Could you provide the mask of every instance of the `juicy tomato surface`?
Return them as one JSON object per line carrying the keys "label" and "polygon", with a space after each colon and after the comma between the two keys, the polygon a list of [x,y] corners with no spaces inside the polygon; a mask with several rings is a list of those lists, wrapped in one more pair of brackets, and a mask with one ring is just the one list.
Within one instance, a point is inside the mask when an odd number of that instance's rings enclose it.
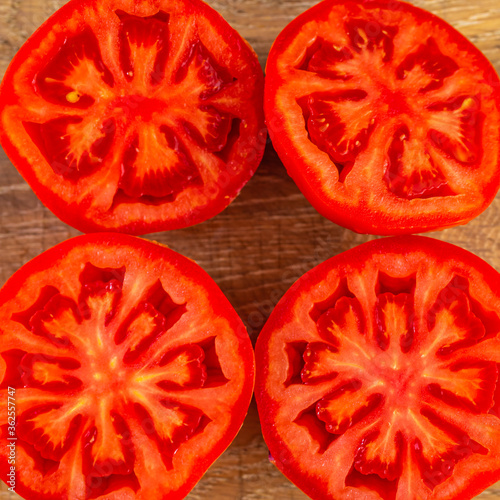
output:
{"label": "juicy tomato surface", "polygon": [[500,186],[500,81],[493,67],[481,52],[451,26],[430,13],[403,2],[374,0],[354,1],[325,0],[299,16],[282,31],[271,49],[266,68],[265,113],[271,139],[288,172],[311,203],[320,213],[334,222],[360,233],[381,234],[403,234],[428,231],[466,223],[487,208]]}
{"label": "juicy tomato surface", "polygon": [[401,236],[369,242],[329,259],[301,277],[276,306],[257,341],[256,350],[257,375],[256,396],[263,433],[276,466],[293,482],[313,499],[414,500],[468,500],[500,479],[500,274],[476,256],[451,244],[416,236]]}
{"label": "juicy tomato surface", "polygon": [[0,89],[0,139],[7,154],[44,204],[65,222],[84,232],[109,230],[140,234],[189,226],[215,216],[232,201],[256,170],[262,156],[265,143],[265,131],[262,106],[263,74],[255,54],[248,44],[210,7],[198,0],[72,0],[48,19],[22,47],[7,70]]}
{"label": "juicy tomato surface", "polygon": [[[0,407],[0,430],[2,443],[10,443],[9,437],[15,436],[15,491],[28,500],[151,499],[183,499],[211,464],[228,446],[242,425],[252,395],[254,376],[253,350],[243,323],[215,283],[197,264],[165,247],[127,235],[101,233],[77,237],[57,245],[23,266],[0,291],[0,392],[5,402],[10,395],[15,401],[15,424],[8,416],[6,403]],[[6,481],[11,457],[7,446],[2,446],[0,452],[1,478]]]}

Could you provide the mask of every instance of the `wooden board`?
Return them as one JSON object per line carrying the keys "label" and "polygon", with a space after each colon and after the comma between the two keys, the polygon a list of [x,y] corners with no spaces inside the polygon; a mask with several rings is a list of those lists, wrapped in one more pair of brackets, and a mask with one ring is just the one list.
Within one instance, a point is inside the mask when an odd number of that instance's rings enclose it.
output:
{"label": "wooden board", "polygon": [[[231,206],[214,219],[192,228],[153,235],[151,237],[194,259],[214,278],[245,322],[254,341],[277,300],[300,275],[327,258],[374,237],[359,235],[335,225],[315,212],[288,176],[272,147],[268,145],[261,167]],[[269,463],[267,449],[261,436],[256,408],[253,402],[241,433],[208,472],[187,498],[194,500],[213,498],[219,500],[299,500],[307,498]],[[79,233],[61,222],[40,203],[1,150],[0,155],[0,285],[24,263],[50,247]],[[316,2],[308,0],[209,0],[211,4],[254,46],[263,67],[272,42],[281,29],[297,15]],[[414,3],[446,19],[477,45],[500,72],[500,5],[497,0],[419,0]],[[0,76],[4,72],[10,60],[28,36],[53,12],[64,3],[60,0],[0,0]],[[500,194],[486,212],[466,226],[450,229],[429,235],[465,247],[500,270]],[[500,482],[477,497],[481,499],[500,499]],[[0,499],[20,498],[8,492],[3,484]]]}

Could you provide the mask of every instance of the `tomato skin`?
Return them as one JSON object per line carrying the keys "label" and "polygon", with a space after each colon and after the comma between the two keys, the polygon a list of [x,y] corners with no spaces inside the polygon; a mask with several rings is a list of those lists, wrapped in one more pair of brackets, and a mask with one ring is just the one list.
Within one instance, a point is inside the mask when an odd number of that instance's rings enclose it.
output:
{"label": "tomato skin", "polygon": [[[500,355],[500,274],[485,262],[469,252],[448,243],[421,236],[398,236],[371,241],[335,256],[320,264],[299,278],[278,302],[258,338],[255,349],[257,375],[255,393],[263,435],[270,451],[271,460],[285,476],[310,497],[317,500],[353,498],[380,498],[402,499],[415,498],[458,500],[471,499],[500,479],[500,466],[498,425],[489,420],[489,452],[467,464],[467,458],[456,462],[451,477],[447,480],[438,479],[432,490],[418,483],[426,470],[405,458],[399,483],[412,486],[410,491],[392,490],[392,483],[372,474],[358,472],[356,463],[362,463],[362,436],[368,436],[362,429],[373,429],[380,425],[380,419],[390,421],[389,415],[404,412],[406,403],[397,403],[384,413],[384,407],[378,407],[343,431],[329,430],[322,427],[329,420],[319,416],[328,398],[336,402],[334,383],[325,378],[327,364],[312,364],[310,355],[318,344],[326,342],[343,353],[341,344],[327,340],[318,315],[329,316],[343,297],[357,297],[362,304],[364,321],[359,332],[370,340],[377,325],[376,314],[365,305],[373,303],[373,290],[406,288],[421,299],[425,293],[425,285],[419,285],[419,279],[429,281],[429,295],[438,298],[433,311],[441,310],[437,304],[454,304],[455,296],[465,290],[478,315],[479,306],[485,315],[482,319],[495,340],[462,356],[471,367],[481,356],[496,363],[495,379],[499,377]],[[455,274],[466,277],[468,285],[459,280],[457,289],[447,288],[438,295],[432,279],[446,281],[442,276]],[[472,413],[456,409],[451,427],[458,425],[469,431],[473,428],[468,419],[479,418],[479,411]],[[415,325],[426,324],[418,319],[433,301],[421,304],[414,298]],[[426,345],[418,325],[409,355]],[[310,405],[326,393],[325,397],[319,400],[316,407],[317,421],[312,423]],[[323,376],[317,382],[307,381],[314,366]],[[383,366],[367,362],[363,371],[369,375]],[[421,397],[424,414],[432,401],[424,391]],[[445,351],[437,359],[444,366],[446,360],[458,359]],[[340,408],[348,408],[357,400],[339,400]],[[352,344],[364,350],[369,340],[362,344],[351,335]],[[351,334],[343,322],[336,320],[346,338]],[[495,399],[493,414],[499,419],[499,402]],[[370,380],[378,384],[384,384],[376,374]],[[342,376],[342,368],[337,368],[341,379],[340,386],[347,378]],[[398,379],[396,375],[388,383],[397,385]],[[374,268],[385,277],[378,280]],[[415,363],[415,357],[410,357],[408,367]],[[339,362],[350,363],[355,361],[339,358]],[[391,441],[386,438],[385,442],[392,451]],[[430,360],[425,366],[432,368],[434,361]],[[358,462],[350,465],[353,455]],[[454,414],[446,411],[447,420]],[[406,283],[396,283],[395,277]],[[331,364],[328,369],[335,370],[335,365]],[[399,396],[402,402],[406,393]],[[490,317],[484,311],[493,312]],[[405,477],[414,478],[410,482]]]}
{"label": "tomato skin", "polygon": [[[208,220],[225,209],[254,174],[262,158],[267,135],[262,108],[264,80],[262,70],[253,49],[217,12],[200,0],[143,0],[139,3],[126,0],[71,0],[48,19],[24,44],[11,62],[0,87],[0,142],[8,156],[42,202],[64,222],[83,232],[115,231],[138,235],[186,227]],[[130,22],[125,16],[118,28],[115,14],[128,10],[149,19],[158,13],[166,13],[167,43],[175,43],[182,34],[178,33],[180,18],[196,27],[187,36],[199,50],[186,47],[187,67],[172,68],[170,78],[143,91],[136,80],[127,81],[126,63],[112,59],[125,57],[118,38]],[[102,82],[93,82],[94,103],[89,107],[84,97],[70,93],[65,85],[58,90],[43,88],[36,79],[63,80],[64,75],[50,75],[60,66],[61,48],[80,35],[88,42],[89,25],[99,44],[92,54],[79,53],[85,64],[96,57],[94,71],[101,71],[101,63],[107,67]],[[93,132],[101,146],[89,139],[83,152],[77,141],[88,132],[70,120],[75,117],[94,120]],[[176,107],[166,101],[167,111],[160,109],[161,99],[168,99],[168,91],[156,102],[157,86],[176,87]],[[132,65],[145,57],[132,39]],[[205,79],[191,96],[189,88],[197,77]],[[139,27],[140,36],[147,37],[154,26]],[[107,33],[113,33],[115,46],[111,49],[106,45]],[[231,53],[224,59],[219,53],[224,47]],[[67,121],[57,124],[53,117],[67,117]],[[64,134],[73,137],[68,144],[62,141]],[[77,173],[72,178],[65,177],[67,170]],[[61,150],[69,151],[69,158],[61,156]],[[98,60],[95,50],[100,51],[103,62]],[[164,159],[166,149],[170,149],[170,156]],[[136,149],[139,153],[126,160]],[[61,133],[61,141],[53,139]],[[44,130],[41,140],[38,129]]]}
{"label": "tomato skin", "polygon": [[[9,387],[15,387],[16,420],[16,492],[27,499],[53,500],[94,498],[183,499],[211,465],[229,445],[241,427],[252,397],[254,380],[254,359],[252,346],[243,323],[216,284],[196,263],[164,246],[132,236],[113,233],[100,233],[75,237],[53,247],[26,264],[11,277],[0,291],[0,315],[3,319],[0,359],[0,391],[5,395]],[[59,396],[58,406],[66,409],[66,401],[76,401],[73,412],[82,414],[77,434],[69,448],[54,462],[58,438],[64,443],[66,413],[55,407],[62,434],[57,435],[47,419],[45,429],[54,447],[49,447],[33,436],[42,429],[36,426],[46,410],[43,404],[30,403],[25,391],[40,395],[41,403]],[[102,345],[91,337],[98,332],[90,324],[96,316],[104,320],[104,330],[114,334],[114,339],[96,336],[104,342],[104,356],[95,363],[89,361]],[[77,333],[69,337],[57,337],[57,323],[50,323],[55,318],[64,324],[70,314]],[[142,341],[135,324],[145,328],[152,323],[156,325],[151,332],[169,331],[170,339],[151,340],[144,331]],[[92,446],[97,443],[122,443],[126,465],[116,458],[120,451]],[[29,324],[35,334],[31,335],[33,351],[24,356],[26,335],[19,326]],[[0,464],[1,480],[8,481],[8,451],[2,450]],[[75,293],[76,305],[66,308],[73,285],[81,285],[81,293]],[[71,484],[64,484],[68,463],[76,465],[71,472]],[[99,408],[111,416],[109,423],[99,420]],[[87,343],[84,353],[79,349],[77,336]],[[160,395],[154,406],[147,407],[156,391]],[[177,324],[182,324],[191,337],[183,337]],[[83,386],[70,382],[75,376],[84,379]],[[157,372],[163,369],[167,382],[159,380]],[[148,376],[160,384],[146,387]],[[111,308],[105,316],[97,304]],[[109,377],[102,387],[93,386],[103,378]],[[35,421],[34,429],[30,434],[28,424]],[[61,387],[61,379],[73,386]],[[7,426],[3,425],[1,431],[4,440]],[[39,379],[44,372],[51,380]],[[105,294],[116,294],[112,302]],[[96,470],[89,465],[95,457]],[[210,398],[204,391],[215,391]],[[132,346],[123,357],[126,345]],[[127,398],[119,399],[128,390]]]}
{"label": "tomato skin", "polygon": [[[264,105],[267,125],[272,143],[289,174],[307,199],[319,213],[333,222],[359,233],[386,235],[408,234],[438,230],[467,223],[486,209],[500,188],[500,136],[499,132],[500,80],[494,68],[484,55],[461,34],[443,20],[426,11],[405,2],[368,1],[363,3],[337,0],[324,0],[301,14],[285,27],[274,42],[267,61]],[[432,95],[421,108],[409,110],[399,104],[401,96],[409,102],[419,99],[418,89],[403,89],[391,96],[384,87],[386,80],[394,87],[403,86],[404,78],[395,74],[402,66],[396,67],[402,56],[396,61],[384,62],[384,67],[375,66],[362,75],[367,58],[359,60],[359,74],[346,64],[356,60],[357,50],[347,42],[343,24],[352,19],[366,22],[367,30],[384,30],[387,26],[402,33],[416,29],[421,39],[394,39],[394,46],[403,47],[409,57],[419,53],[415,48],[428,37],[439,40],[439,36],[448,37],[438,48],[428,49],[430,55],[434,49],[453,60],[454,55],[474,62],[463,71],[472,79],[479,73],[478,83],[485,86],[485,94],[477,98],[489,109],[481,112],[487,117],[480,126],[477,118],[468,135],[476,135],[469,146],[482,159],[457,161],[445,146],[446,141],[433,129],[424,138],[419,127],[427,127],[428,111],[433,109]],[[409,127],[415,146],[413,152],[407,144],[403,153],[391,141],[401,123]],[[366,113],[376,124],[368,124],[356,137],[356,122]],[[314,99],[324,103],[333,103],[334,114],[323,113]],[[459,185],[452,175],[470,175],[468,184]],[[417,156],[420,150],[430,154],[432,161],[427,165]],[[341,95],[353,88],[364,91],[367,96]],[[331,138],[319,131],[325,119],[331,130]],[[317,41],[328,45],[328,50],[321,48],[314,53]],[[392,162],[400,165],[402,173],[386,166]],[[377,47],[365,50],[374,60]],[[330,35],[324,31],[331,15]],[[314,126],[313,108],[320,121]],[[426,182],[436,191],[426,193]],[[446,92],[439,88],[441,99],[446,100]],[[465,88],[456,95],[465,95],[470,91]],[[455,79],[452,75],[443,77],[443,81]],[[401,154],[408,154],[408,159],[401,160]],[[454,48],[443,54],[446,46]],[[305,103],[308,94],[313,102]],[[345,70],[349,76],[339,76]],[[455,168],[457,172],[446,177]],[[391,148],[395,156],[390,159]]]}

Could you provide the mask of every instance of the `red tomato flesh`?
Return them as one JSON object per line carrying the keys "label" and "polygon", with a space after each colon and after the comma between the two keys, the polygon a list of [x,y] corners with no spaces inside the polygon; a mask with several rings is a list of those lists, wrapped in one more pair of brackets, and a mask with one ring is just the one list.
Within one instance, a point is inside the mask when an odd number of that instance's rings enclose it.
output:
{"label": "red tomato flesh", "polygon": [[64,221],[82,231],[112,230],[138,234],[188,226],[205,220],[217,214],[232,201],[255,171],[262,157],[265,141],[262,104],[263,74],[255,54],[246,42],[209,6],[198,0],[135,1],[131,0],[72,0],[52,16],[21,48],[8,69],[0,89],[1,142],[8,155],[45,205]]}
{"label": "red tomato flesh", "polygon": [[469,41],[445,22],[430,13],[403,2],[325,0],[299,16],[281,32],[271,49],[266,68],[265,112],[271,140],[290,175],[317,210],[332,221],[358,232],[376,234],[399,234],[429,231],[466,223],[484,210],[491,202],[500,186],[500,80],[491,64]]}
{"label": "red tomato flesh", "polygon": [[500,274],[474,255],[450,244],[427,238],[409,236],[372,241],[329,259],[301,277],[276,306],[258,339],[256,347],[256,396],[263,433],[276,466],[292,481],[313,499],[452,500],[470,499],[500,479]]}
{"label": "red tomato flesh", "polygon": [[[252,396],[254,372],[253,350],[244,326],[234,310],[210,277],[193,262],[165,247],[130,236],[104,233],[77,237],[55,246],[23,266],[0,291],[0,393],[5,402],[10,395],[15,403],[15,425],[7,417],[7,404],[0,406],[0,434],[3,443],[15,443],[15,491],[28,500],[155,499],[180,499],[186,496],[206,470],[230,443],[242,425]],[[1,479],[7,482],[11,464],[8,447],[2,446],[0,453]]]}

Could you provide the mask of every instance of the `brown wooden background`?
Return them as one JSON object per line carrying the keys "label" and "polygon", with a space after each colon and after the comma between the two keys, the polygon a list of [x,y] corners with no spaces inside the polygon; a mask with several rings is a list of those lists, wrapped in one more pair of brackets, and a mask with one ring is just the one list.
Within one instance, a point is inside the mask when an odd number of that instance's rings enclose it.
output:
{"label": "brown wooden background", "polygon": [[[356,234],[333,224],[315,212],[288,176],[272,147],[268,145],[264,159],[257,173],[229,208],[213,219],[196,227],[152,235],[152,238],[197,261],[216,281],[245,322],[254,341],[277,300],[300,275],[324,260],[373,237]],[[192,500],[302,500],[307,498],[269,463],[267,449],[261,436],[256,408],[252,402],[245,424],[235,441],[206,474],[188,497]],[[0,285],[23,264],[48,248],[79,233],[57,219],[41,204],[0,149]],[[211,5],[254,46],[263,67],[272,42],[281,29],[297,15],[315,3],[311,0],[208,0]],[[442,17],[458,29],[480,48],[500,73],[500,3],[496,0],[417,0],[413,3]],[[8,63],[25,40],[47,17],[63,4],[64,0],[0,0],[0,76],[4,73]],[[449,229],[431,236],[459,245],[473,252],[500,271],[500,193],[486,212],[466,226]],[[500,499],[500,482],[476,498],[485,499]],[[1,486],[0,500],[18,498]]]}

